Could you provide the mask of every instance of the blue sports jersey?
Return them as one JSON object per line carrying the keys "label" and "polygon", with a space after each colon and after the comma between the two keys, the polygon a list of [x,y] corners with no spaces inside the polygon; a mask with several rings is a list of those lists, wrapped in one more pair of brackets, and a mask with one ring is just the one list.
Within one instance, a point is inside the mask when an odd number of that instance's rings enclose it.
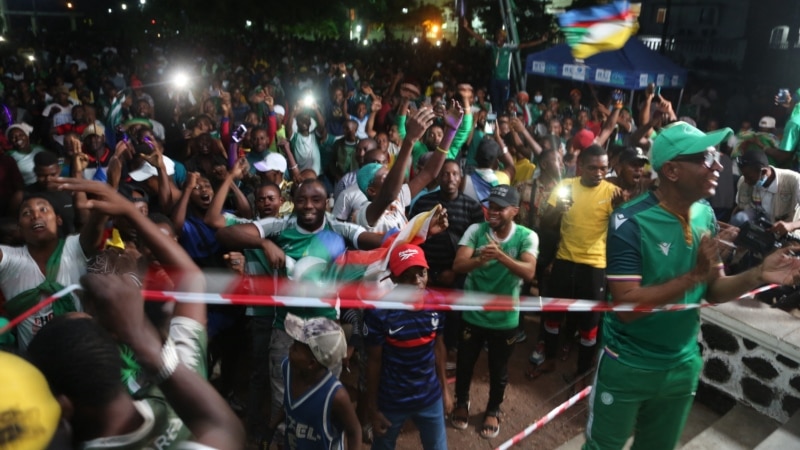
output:
{"label": "blue sports jersey", "polygon": [[282,364],[282,371],[285,381],[284,402],[286,430],[284,441],[285,448],[291,450],[323,450],[344,449],[344,432],[343,427],[332,420],[332,409],[334,396],[343,386],[329,370],[325,377],[316,385],[296,399],[291,398],[291,371],[289,362],[287,357]]}
{"label": "blue sports jersey", "polygon": [[411,411],[426,407],[441,399],[441,387],[436,373],[434,348],[437,337],[444,327],[444,314],[434,311],[370,310],[366,310],[364,319],[366,328],[365,342],[369,346],[383,346],[378,399],[378,406],[381,411]]}

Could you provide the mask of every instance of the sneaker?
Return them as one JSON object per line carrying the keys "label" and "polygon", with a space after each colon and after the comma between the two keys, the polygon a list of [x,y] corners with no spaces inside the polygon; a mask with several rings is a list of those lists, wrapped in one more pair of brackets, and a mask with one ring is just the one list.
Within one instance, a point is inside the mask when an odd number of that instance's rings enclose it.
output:
{"label": "sneaker", "polygon": [[527,335],[524,330],[519,330],[515,337],[515,343],[517,344],[525,342],[527,339]]}
{"label": "sneaker", "polygon": [[533,364],[538,365],[543,363],[545,359],[545,346],[543,342],[539,342],[534,350],[531,354],[529,358],[529,362]]}

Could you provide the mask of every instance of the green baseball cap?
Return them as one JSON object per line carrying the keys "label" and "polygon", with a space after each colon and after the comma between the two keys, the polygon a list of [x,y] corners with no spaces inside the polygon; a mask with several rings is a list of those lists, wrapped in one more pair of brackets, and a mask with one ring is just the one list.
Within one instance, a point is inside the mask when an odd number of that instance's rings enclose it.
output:
{"label": "green baseball cap", "polygon": [[733,133],[730,128],[725,128],[708,133],[704,133],[695,127],[679,120],[663,128],[653,142],[651,153],[651,163],[654,170],[660,170],[663,164],[679,156],[695,154],[705,152],[708,147],[712,147],[717,145]]}

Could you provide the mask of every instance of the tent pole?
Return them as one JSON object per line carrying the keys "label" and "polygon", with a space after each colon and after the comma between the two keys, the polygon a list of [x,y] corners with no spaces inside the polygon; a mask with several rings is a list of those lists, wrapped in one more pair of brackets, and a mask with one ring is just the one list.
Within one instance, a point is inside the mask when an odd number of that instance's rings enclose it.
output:
{"label": "tent pole", "polygon": [[682,100],[684,92],[684,88],[682,86],[679,96],[677,108],[675,111],[676,115],[679,114],[680,108],[681,108]]}

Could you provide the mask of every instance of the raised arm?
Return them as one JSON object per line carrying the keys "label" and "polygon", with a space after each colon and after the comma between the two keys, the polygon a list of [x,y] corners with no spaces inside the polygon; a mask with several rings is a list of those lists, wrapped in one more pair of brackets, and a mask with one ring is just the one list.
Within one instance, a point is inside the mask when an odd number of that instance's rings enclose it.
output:
{"label": "raised arm", "polygon": [[173,222],[177,236],[180,236],[185,222],[188,206],[193,190],[197,187],[200,176],[199,172],[188,172],[186,180],[182,194],[171,215],[171,219]]}
{"label": "raised arm", "polygon": [[464,29],[470,36],[479,42],[484,45],[486,44],[487,40],[473,30],[471,28],[465,16],[462,16],[462,20],[461,22]]}
{"label": "raised arm", "polygon": [[420,172],[408,182],[412,199],[437,177],[445,161],[449,154],[449,150],[456,135],[461,128],[461,123],[464,112],[459,103],[453,101],[450,108],[444,118],[445,122],[445,126],[443,132],[443,137],[433,156],[427,162]]}
{"label": "raised arm", "polygon": [[[206,380],[178,360],[171,340],[164,344],[159,334],[144,315],[144,302],[139,288],[129,276],[90,274],[82,278],[82,283],[86,289],[86,301],[91,304],[97,318],[106,329],[113,330],[118,339],[131,348],[144,371],[160,381],[159,386],[169,404],[192,433],[194,441],[212,448],[244,448],[244,432],[241,422],[228,406],[226,402]],[[162,353],[169,354],[168,348],[172,349],[172,359],[162,358]]]}
{"label": "raised arm", "polygon": [[605,147],[605,145],[608,140],[613,133],[620,114],[621,109],[614,107],[614,108],[611,114],[604,123],[603,127],[600,133],[595,140],[595,142],[602,147]]}
{"label": "raised arm", "polygon": [[523,49],[537,46],[544,43],[548,41],[549,37],[549,33],[545,33],[540,39],[519,44],[519,49]]}
{"label": "raised arm", "polygon": [[373,100],[371,106],[371,112],[368,119],[366,127],[366,132],[369,138],[374,138],[377,133],[374,129],[374,124],[376,116],[380,112],[382,105],[380,97],[373,96]]}
{"label": "raised arm", "polygon": [[249,203],[244,195],[235,185],[236,181],[242,178],[244,172],[247,166],[247,159],[241,158],[233,167],[215,193],[213,199],[204,216],[204,222],[209,226],[215,229],[219,229],[225,227],[226,222],[223,213],[223,207],[229,191],[233,188],[237,207],[237,214],[239,217],[252,218],[252,214]]}
{"label": "raised arm", "polygon": [[411,151],[416,141],[420,139],[428,127],[433,123],[434,113],[430,108],[422,108],[408,121],[408,133],[404,139],[394,164],[388,173],[380,190],[375,196],[373,200],[367,207],[365,216],[370,227],[380,218],[391,203],[397,198],[403,185],[404,173],[411,156]]}

